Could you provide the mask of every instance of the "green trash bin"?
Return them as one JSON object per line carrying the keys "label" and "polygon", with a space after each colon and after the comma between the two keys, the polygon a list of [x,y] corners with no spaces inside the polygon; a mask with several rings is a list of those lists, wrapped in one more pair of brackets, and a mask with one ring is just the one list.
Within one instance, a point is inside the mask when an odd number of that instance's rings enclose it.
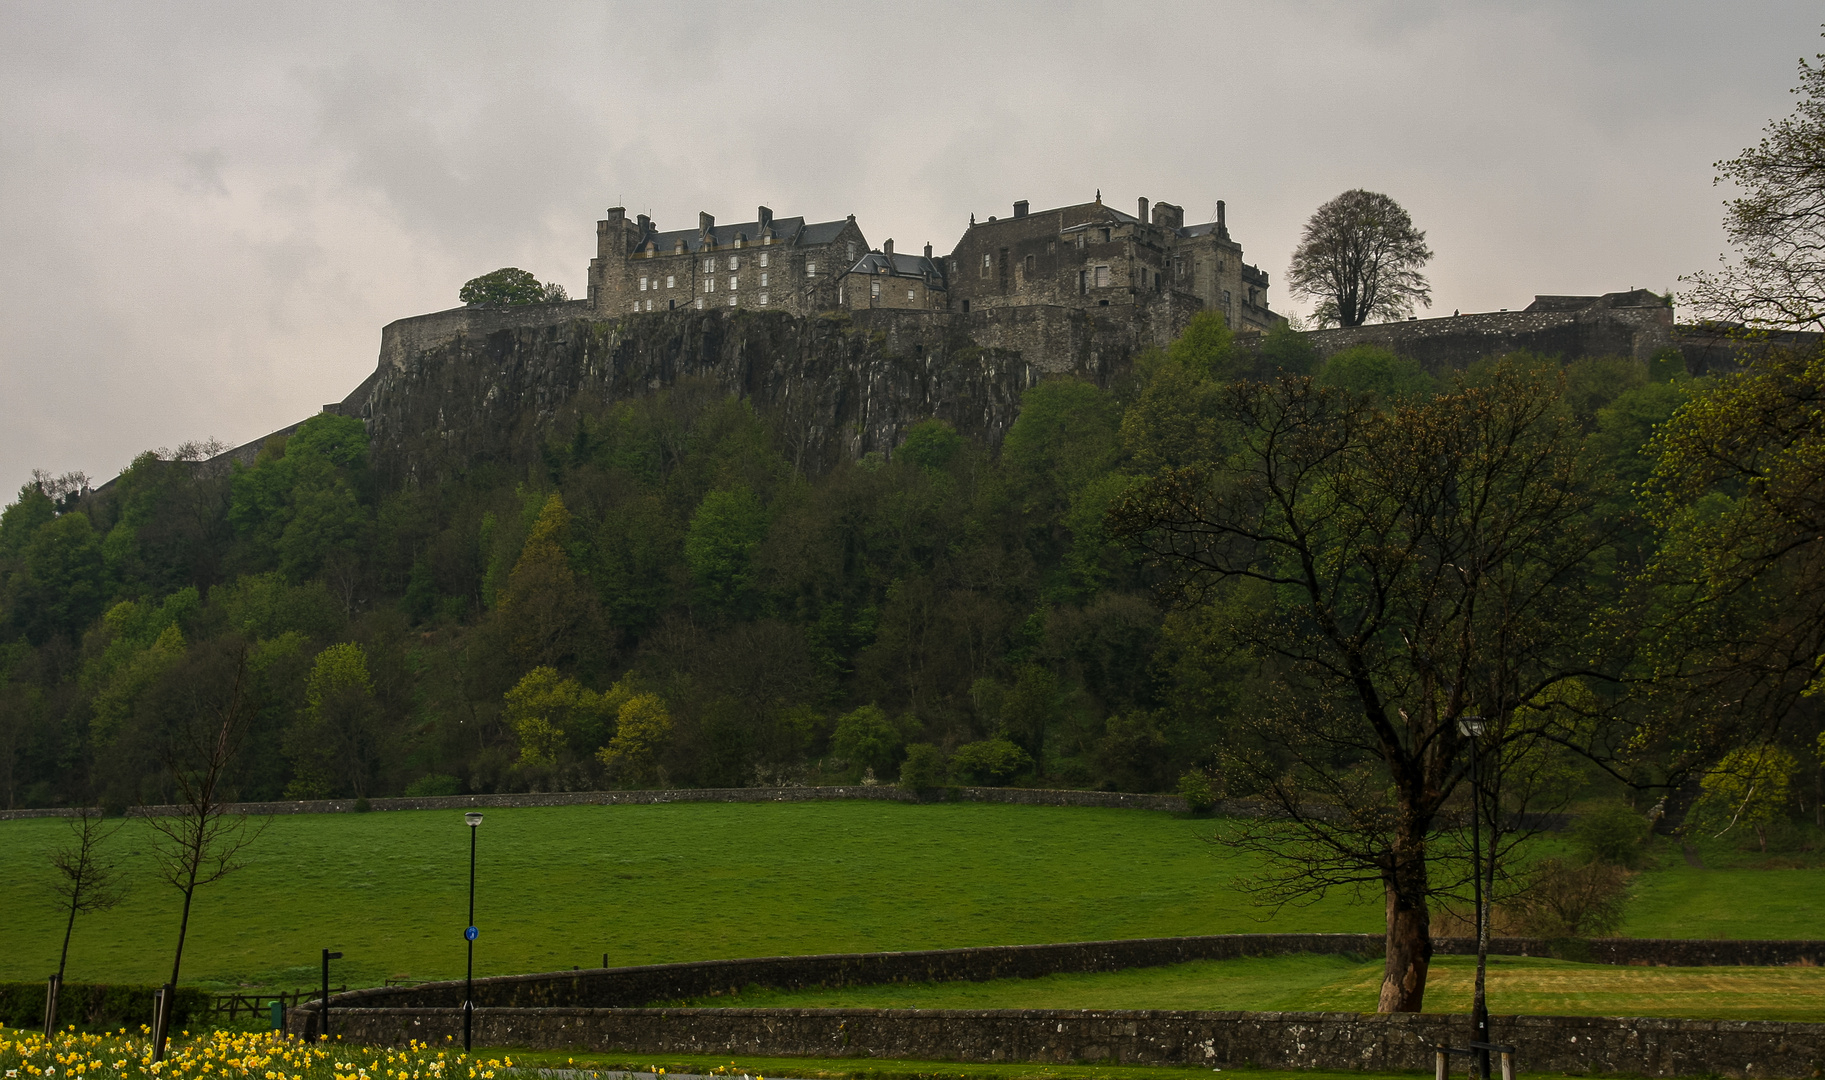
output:
{"label": "green trash bin", "polygon": [[285,1026],[285,1008],[283,1000],[273,1000],[270,1004],[270,1014],[273,1030],[283,1033]]}

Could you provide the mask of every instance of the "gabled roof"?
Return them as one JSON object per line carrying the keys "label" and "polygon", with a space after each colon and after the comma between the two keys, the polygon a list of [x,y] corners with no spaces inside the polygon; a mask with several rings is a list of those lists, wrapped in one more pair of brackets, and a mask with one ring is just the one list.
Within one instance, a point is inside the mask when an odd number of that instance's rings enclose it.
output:
{"label": "gabled roof", "polygon": [[[807,225],[803,217],[774,217],[770,224],[777,243],[804,246],[831,243],[849,223],[849,219]],[[681,240],[686,251],[694,252],[704,249],[705,234],[694,228],[661,232],[650,229],[637,245],[642,249],[649,243],[655,244],[659,253],[670,253]],[[739,235],[748,244],[758,245],[761,238],[761,222],[756,221],[714,225],[708,234],[718,249],[731,247]]]}
{"label": "gabled roof", "polygon": [[936,260],[920,255],[896,253],[889,255],[875,250],[864,256],[850,269],[848,273],[923,279],[929,276],[942,279],[942,271]]}

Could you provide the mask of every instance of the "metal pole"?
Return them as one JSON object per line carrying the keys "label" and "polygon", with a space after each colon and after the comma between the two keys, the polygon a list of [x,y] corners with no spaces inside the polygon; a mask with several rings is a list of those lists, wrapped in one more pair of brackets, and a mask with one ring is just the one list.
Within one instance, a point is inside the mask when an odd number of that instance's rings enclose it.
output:
{"label": "metal pole", "polygon": [[[1481,737],[1474,737],[1472,751],[1473,816],[1472,820],[1473,898],[1476,909],[1477,952],[1473,1007],[1474,1043],[1487,1044],[1490,1040],[1485,984],[1488,937],[1488,917],[1486,912],[1480,839],[1481,792],[1480,775]],[[1487,1050],[1479,1048],[1474,1052],[1478,1080],[1489,1080],[1489,1055]]]}
{"label": "metal pole", "polygon": [[[467,963],[463,1017],[463,1033],[465,1054],[472,1049],[472,1015],[473,1011],[472,996],[474,938],[465,933],[467,941]],[[476,869],[476,828],[471,825],[471,855],[470,864],[468,918],[465,928],[474,926],[474,902]]]}

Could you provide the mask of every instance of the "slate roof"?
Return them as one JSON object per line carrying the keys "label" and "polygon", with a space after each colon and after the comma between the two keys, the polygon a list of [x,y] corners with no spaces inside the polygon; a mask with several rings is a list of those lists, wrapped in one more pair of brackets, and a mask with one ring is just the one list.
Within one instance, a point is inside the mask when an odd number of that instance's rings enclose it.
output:
{"label": "slate roof", "polygon": [[[804,217],[774,217],[770,223],[778,243],[805,246],[826,244],[835,240],[849,223],[848,219],[806,225]],[[638,247],[643,249],[647,243],[655,243],[660,254],[672,253],[681,239],[687,252],[703,250],[705,236],[695,228],[661,232],[651,229],[640,241]],[[715,225],[709,233],[718,249],[731,248],[738,236],[745,238],[745,243],[758,245],[761,233],[761,223],[756,221]]]}
{"label": "slate roof", "polygon": [[[897,252],[890,256],[882,252],[874,251],[864,256],[850,269],[849,273],[923,279],[929,275],[942,280],[942,272],[936,260],[920,255],[903,254]],[[883,268],[888,272],[882,275]]]}
{"label": "slate roof", "polygon": [[1217,233],[1220,239],[1228,239],[1226,227],[1219,232],[1219,225],[1215,222],[1183,227],[1176,230],[1176,237],[1187,239]]}

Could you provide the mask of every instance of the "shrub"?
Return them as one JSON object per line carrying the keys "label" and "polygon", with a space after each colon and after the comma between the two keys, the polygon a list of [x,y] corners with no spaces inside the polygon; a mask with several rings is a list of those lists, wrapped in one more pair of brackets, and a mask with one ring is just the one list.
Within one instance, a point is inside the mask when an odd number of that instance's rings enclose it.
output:
{"label": "shrub", "polygon": [[460,288],[459,298],[465,305],[487,307],[515,306],[548,302],[545,287],[529,272],[513,267],[506,267],[470,280]]}
{"label": "shrub", "polygon": [[940,751],[933,744],[919,743],[908,746],[901,768],[899,784],[902,788],[912,791],[927,790],[941,786],[946,778],[946,768]]}
{"label": "shrub", "polygon": [[461,782],[457,777],[445,774],[429,774],[413,781],[405,788],[405,796],[415,798],[453,796],[461,793]]}
{"label": "shrub", "polygon": [[968,782],[990,786],[1003,786],[1017,774],[1032,766],[1032,760],[1024,750],[1006,739],[998,738],[963,745],[952,755],[951,766],[953,775]]}
{"label": "shrub", "polygon": [[1551,857],[1536,864],[1526,890],[1503,906],[1514,927],[1525,935],[1548,938],[1595,937],[1611,933],[1621,926],[1629,873],[1621,867],[1597,862],[1575,864]]}
{"label": "shrub", "polygon": [[1188,809],[1195,814],[1207,813],[1215,806],[1216,794],[1210,776],[1200,769],[1191,769],[1183,774],[1178,785],[1178,792],[1185,799]]}
{"label": "shrub", "polygon": [[[59,1025],[74,1025],[83,1030],[106,1030],[152,1023],[154,985],[63,984],[58,997]],[[46,992],[45,982],[0,983],[0,1026],[35,1028],[42,1026]],[[172,1031],[198,1027],[213,1002],[208,992],[191,987],[179,987],[172,1016]]]}
{"label": "shrub", "polygon": [[1596,862],[1633,869],[1639,866],[1643,853],[1648,826],[1647,820],[1620,801],[1607,803],[1578,817],[1570,829],[1571,842],[1587,862]]}
{"label": "shrub", "polygon": [[859,775],[866,770],[885,777],[899,754],[903,736],[884,711],[871,703],[839,718],[836,722],[831,747],[835,756],[845,761]]}

